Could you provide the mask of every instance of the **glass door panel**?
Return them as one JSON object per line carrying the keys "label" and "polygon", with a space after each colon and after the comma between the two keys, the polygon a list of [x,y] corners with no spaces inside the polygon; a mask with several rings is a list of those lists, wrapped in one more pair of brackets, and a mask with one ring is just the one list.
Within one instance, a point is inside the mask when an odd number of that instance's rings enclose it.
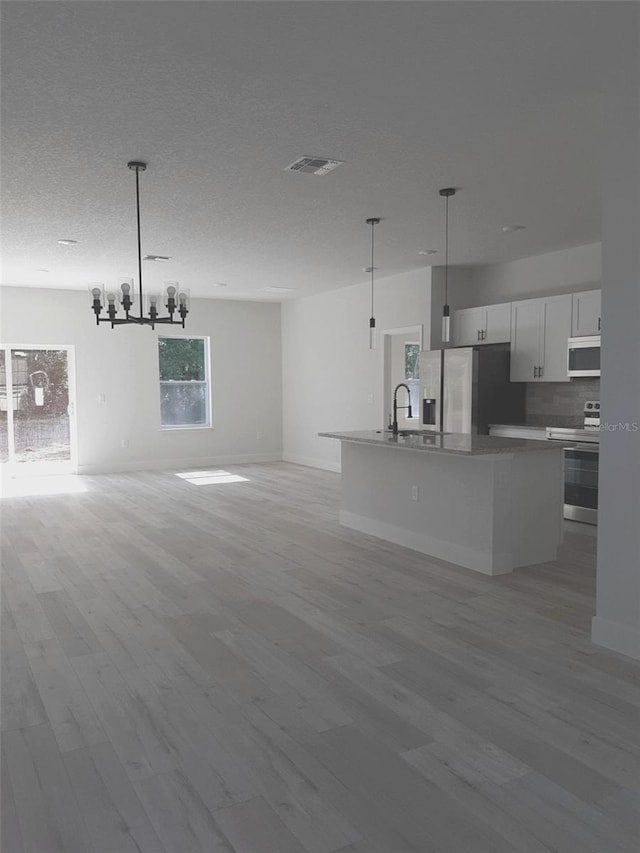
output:
{"label": "glass door panel", "polygon": [[6,357],[4,349],[0,349],[0,463],[7,463],[9,460],[9,431],[8,416],[10,392],[8,396],[7,379],[7,374],[5,360]]}
{"label": "glass door panel", "polygon": [[74,459],[74,433],[71,414],[72,406],[70,391],[70,367],[69,350],[28,347],[4,347],[0,352],[0,460],[8,465],[12,474],[17,473],[34,475],[72,470]]}

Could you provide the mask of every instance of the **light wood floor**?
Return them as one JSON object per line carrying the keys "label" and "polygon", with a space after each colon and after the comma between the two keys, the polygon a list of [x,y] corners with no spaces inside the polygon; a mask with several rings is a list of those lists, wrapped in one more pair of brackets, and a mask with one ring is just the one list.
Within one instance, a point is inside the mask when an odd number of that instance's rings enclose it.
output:
{"label": "light wood floor", "polygon": [[86,478],[87,493],[3,501],[3,853],[516,853],[637,853],[640,834],[640,667],[589,644],[589,626],[594,604],[594,537],[570,530],[559,561],[491,579],[338,527],[339,479],[337,475],[284,464],[232,467],[249,482],[197,487],[164,472]]}

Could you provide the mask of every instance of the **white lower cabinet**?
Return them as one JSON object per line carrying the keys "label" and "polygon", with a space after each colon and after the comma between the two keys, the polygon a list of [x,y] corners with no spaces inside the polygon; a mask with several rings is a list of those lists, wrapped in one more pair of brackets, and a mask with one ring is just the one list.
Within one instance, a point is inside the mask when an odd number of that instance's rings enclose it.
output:
{"label": "white lower cabinet", "polygon": [[571,330],[571,294],[519,301],[511,303],[511,381],[536,382],[540,381],[553,382],[570,381],[567,372],[567,345]]}

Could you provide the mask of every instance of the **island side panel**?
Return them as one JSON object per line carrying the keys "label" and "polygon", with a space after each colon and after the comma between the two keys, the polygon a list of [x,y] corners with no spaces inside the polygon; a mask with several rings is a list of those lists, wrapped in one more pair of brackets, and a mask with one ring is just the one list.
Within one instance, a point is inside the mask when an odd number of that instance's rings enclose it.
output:
{"label": "island side panel", "polygon": [[[559,541],[562,511],[560,490],[556,486],[561,476],[561,455],[528,453],[470,456],[430,453],[347,442],[342,442],[342,508],[339,521],[346,526],[485,574],[504,574],[517,566],[554,558]],[[548,536],[539,536],[536,511],[554,519]],[[412,487],[418,488],[418,501],[412,500]],[[556,460],[556,464],[543,462],[538,456]],[[520,463],[515,461],[518,456],[527,457]],[[545,480],[548,488],[544,495]]]}
{"label": "island side panel", "polygon": [[545,452],[517,452],[508,459],[497,458],[494,501],[494,540],[498,549],[510,549],[513,567],[532,565],[556,560],[558,548],[563,539],[563,508],[564,498],[563,449],[559,448]]}

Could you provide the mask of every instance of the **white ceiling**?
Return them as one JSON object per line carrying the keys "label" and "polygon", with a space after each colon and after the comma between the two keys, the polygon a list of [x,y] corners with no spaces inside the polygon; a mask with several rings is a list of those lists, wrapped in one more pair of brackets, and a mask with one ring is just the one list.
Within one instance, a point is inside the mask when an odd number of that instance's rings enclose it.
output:
{"label": "white ceiling", "polygon": [[[455,264],[498,262],[591,242],[600,239],[599,139],[600,95],[614,51],[621,4],[606,2],[308,2],[4,2],[2,36],[3,284],[72,288],[136,273],[134,174],[125,167],[128,159],[147,159],[150,168],[141,177],[143,253],[171,255],[170,264],[145,264],[145,287],[176,278],[196,296],[279,299],[260,292],[266,286],[293,287],[297,296],[365,281],[370,249],[367,216],[384,217],[376,232],[376,263],[381,277],[443,261],[443,203],[437,189],[451,184],[461,190],[450,203],[450,261]],[[282,171],[301,154],[343,159],[346,164],[322,178]],[[501,225],[522,222],[528,230],[504,235]],[[77,247],[58,246],[58,238],[76,238]],[[438,251],[428,259],[417,254],[428,247]]]}

